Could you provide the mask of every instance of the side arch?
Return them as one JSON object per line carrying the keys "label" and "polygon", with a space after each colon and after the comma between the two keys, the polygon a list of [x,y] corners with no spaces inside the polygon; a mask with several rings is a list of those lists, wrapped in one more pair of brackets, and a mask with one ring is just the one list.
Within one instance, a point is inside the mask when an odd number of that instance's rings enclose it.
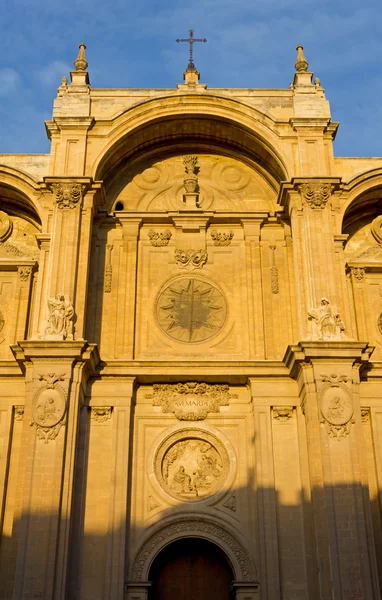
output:
{"label": "side arch", "polygon": [[224,552],[231,566],[237,581],[251,582],[256,580],[256,569],[252,561],[248,550],[238,534],[225,525],[221,524],[218,520],[211,518],[185,516],[180,518],[164,520],[150,529],[132,561],[129,568],[129,581],[134,582],[142,582],[147,581],[152,563],[161,550],[174,541],[186,538],[202,538],[215,544]]}
{"label": "side arch", "polygon": [[41,194],[40,187],[37,181],[28,174],[23,171],[4,165],[0,164],[0,196],[2,192],[11,204],[12,200],[21,205],[24,210],[36,219],[37,215],[39,224],[43,221],[43,210],[41,202]]}
{"label": "side arch", "polygon": [[342,209],[341,220],[341,230],[345,229],[347,219],[351,213],[357,214],[360,211],[364,211],[365,207],[373,201],[382,197],[382,168],[377,168],[365,172],[355,177],[343,185],[343,193],[345,197]]}

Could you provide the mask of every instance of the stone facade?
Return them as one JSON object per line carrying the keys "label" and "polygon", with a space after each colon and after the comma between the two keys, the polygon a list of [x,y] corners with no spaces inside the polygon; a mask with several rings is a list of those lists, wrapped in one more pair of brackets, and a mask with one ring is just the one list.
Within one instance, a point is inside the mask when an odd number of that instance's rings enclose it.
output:
{"label": "stone facade", "polygon": [[0,155],[0,527],[0,599],[145,600],[151,566],[156,555],[172,541],[190,536],[215,542],[225,553],[233,571],[237,599],[351,600],[380,598],[382,570],[381,498],[382,466],[382,158],[335,158],[332,144],[337,128],[318,78],[314,83],[300,45],[293,84],[289,89],[208,89],[191,69],[176,89],[91,89],[82,45],[69,84],[62,80],[47,129],[51,144],[50,155]]}

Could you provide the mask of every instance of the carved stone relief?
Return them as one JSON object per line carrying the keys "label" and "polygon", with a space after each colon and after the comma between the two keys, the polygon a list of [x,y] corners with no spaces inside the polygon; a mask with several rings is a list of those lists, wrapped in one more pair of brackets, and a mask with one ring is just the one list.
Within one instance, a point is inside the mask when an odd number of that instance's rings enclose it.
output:
{"label": "carved stone relief", "polygon": [[354,423],[353,414],[353,404],[351,394],[346,384],[347,378],[345,375],[340,376],[333,374],[328,376],[322,373],[321,378],[323,383],[319,391],[320,406],[322,417],[321,422],[325,425],[328,435],[339,440],[347,436],[350,432],[351,423]]}
{"label": "carved stone relief", "polygon": [[332,306],[330,302],[327,298],[323,297],[318,308],[313,308],[308,311],[308,319],[313,322],[314,326],[314,332],[313,330],[312,340],[330,341],[337,340],[346,339],[345,332],[345,326],[336,308]]}
{"label": "carved stone relief", "polygon": [[37,438],[42,440],[46,443],[56,438],[62,426],[65,425],[66,403],[66,391],[58,382],[64,380],[64,375],[56,375],[54,372],[46,375],[40,375],[40,381],[46,382],[35,394],[32,405],[32,412],[33,420],[30,426],[35,426]]}
{"label": "carved stone relief", "polygon": [[23,421],[24,415],[24,406],[22,405],[16,405],[14,408],[14,420],[19,422],[22,421]]}
{"label": "carved stone relief", "polygon": [[148,512],[150,512],[154,510],[160,506],[159,504],[152,495],[149,494],[148,496],[147,507]]}
{"label": "carved stone relief", "polygon": [[224,325],[227,314],[227,305],[223,294],[217,286],[205,280],[190,276],[190,277],[176,280],[165,287],[160,293],[156,303],[156,318],[161,329],[173,339],[182,342],[193,343],[205,341],[218,333]]}
{"label": "carved stone relief", "polygon": [[63,183],[53,183],[51,186],[55,196],[56,200],[57,207],[60,209],[74,209],[82,198],[83,193],[85,189],[85,185],[77,183],[69,182]]}
{"label": "carved stone relief", "polygon": [[362,422],[366,423],[369,421],[370,415],[370,407],[365,407],[361,408],[361,416]]}
{"label": "carved stone relief", "polygon": [[[382,313],[380,313],[378,317],[377,326],[381,335],[382,335]],[[0,321],[0,332],[2,328],[1,325],[1,319]]]}
{"label": "carved stone relief", "polygon": [[353,279],[360,283],[362,283],[365,279],[365,270],[364,268],[356,267],[352,267],[351,270],[351,274]]}
{"label": "carved stone relief", "polygon": [[137,174],[129,173],[129,180],[117,199],[129,206],[129,210],[153,210],[158,211],[177,210],[187,208],[194,210],[198,209],[199,204],[204,210],[229,210],[234,211],[259,210],[273,210],[276,200],[274,191],[265,179],[255,170],[235,159],[209,154],[204,154],[198,157],[198,173],[193,173],[192,164],[190,170],[190,175],[197,175],[197,191],[185,192],[185,179],[192,180],[187,185],[191,189],[195,187],[193,178],[185,176],[184,156],[179,156],[170,158],[149,164]]}
{"label": "carved stone relief", "polygon": [[382,216],[380,215],[374,219],[371,225],[371,231],[374,237],[379,244],[382,244]]}
{"label": "carved stone relief", "polygon": [[203,430],[188,429],[179,431],[168,438],[161,444],[154,458],[154,468],[157,479],[162,488],[172,497],[182,501],[198,501],[210,497],[220,490],[227,478],[229,470],[229,459],[227,451],[221,441],[214,435]]}
{"label": "carved stone relief", "polygon": [[312,209],[321,209],[325,208],[327,202],[331,195],[333,187],[331,184],[318,182],[316,183],[305,183],[300,185],[300,192],[302,196],[308,204]]}
{"label": "carved stone relief", "polygon": [[151,229],[148,233],[148,236],[150,240],[151,245],[155,247],[160,247],[167,246],[172,236],[172,234],[170,230],[160,231],[162,232],[157,232]]}
{"label": "carved stone relief", "polygon": [[211,238],[213,239],[215,247],[216,246],[226,246],[230,245],[232,240],[234,236],[234,234],[232,231],[228,232],[220,232],[216,230],[213,229],[211,232]]}
{"label": "carved stone relief", "polygon": [[198,176],[199,169],[198,162],[198,157],[188,155],[190,156],[184,156],[183,161],[184,166],[186,174],[184,178],[184,186],[187,193],[194,193],[199,191]]}
{"label": "carved stone relief", "polygon": [[106,422],[111,419],[112,407],[110,406],[104,406],[100,407],[96,406],[91,407],[91,419],[97,424],[102,424]]}
{"label": "carved stone relief", "polygon": [[48,306],[50,314],[48,321],[48,325],[45,331],[45,340],[73,340],[73,326],[72,321],[74,314],[74,309],[69,298],[61,292],[54,298],[48,298]]}
{"label": "carved stone relief", "polygon": [[153,394],[146,395],[147,398],[153,399],[153,406],[161,406],[164,413],[173,413],[178,420],[194,421],[206,419],[210,412],[216,413],[220,411],[220,406],[228,406],[230,399],[238,396],[229,393],[229,385],[225,384],[218,384],[214,385],[205,383],[189,382],[184,383],[172,384],[154,384],[153,389]]}
{"label": "carved stone relief", "polygon": [[[31,223],[20,217],[14,216],[10,217],[2,211],[0,211],[0,234],[3,233],[0,237],[0,254],[7,258],[22,258],[25,260],[33,260],[37,258],[39,254],[39,248],[36,240],[36,236],[39,232],[37,228]],[[7,225],[9,218],[11,226]]]}
{"label": "carved stone relief", "polygon": [[293,407],[291,406],[275,406],[272,408],[273,414],[273,418],[281,422],[286,422],[293,417]]}
{"label": "carved stone relief", "polygon": [[183,268],[200,269],[206,264],[208,257],[207,251],[201,249],[199,250],[187,250],[175,249],[175,261],[177,265]]}
{"label": "carved stone relief", "polygon": [[20,278],[21,281],[24,282],[28,281],[29,278],[32,272],[32,267],[18,267],[18,274]]}

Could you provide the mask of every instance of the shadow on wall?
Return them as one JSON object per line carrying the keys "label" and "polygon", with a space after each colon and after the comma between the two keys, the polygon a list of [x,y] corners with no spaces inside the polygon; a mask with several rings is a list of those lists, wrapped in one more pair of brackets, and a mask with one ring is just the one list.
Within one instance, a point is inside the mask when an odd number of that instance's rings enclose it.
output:
{"label": "shadow on wall", "polygon": [[[370,501],[368,490],[359,486],[336,486],[313,489],[311,499],[301,497],[293,504],[283,504],[278,493],[272,488],[258,487],[251,473],[249,487],[228,490],[219,506],[214,506],[212,496],[210,505],[203,509],[196,503],[181,503],[164,511],[152,505],[149,522],[135,527],[127,520],[114,529],[109,526],[113,507],[104,504],[102,488],[85,492],[86,472],[78,468],[76,480],[76,500],[73,513],[66,592],[60,593],[59,558],[56,553],[57,540],[65,529],[59,522],[59,515],[29,513],[23,516],[21,527],[27,522],[29,540],[27,550],[17,545],[21,522],[15,518],[11,535],[2,535],[0,558],[0,600],[35,598],[65,598],[69,600],[98,600],[146,597],[141,595],[127,595],[129,589],[137,589],[142,594],[151,577],[154,585],[148,599],[183,600],[180,589],[193,573],[193,583],[199,598],[224,600],[223,592],[213,596],[208,582],[218,579],[226,591],[226,600],[230,600],[240,589],[247,590],[246,598],[310,600],[329,598],[354,600],[359,598],[378,599],[382,572],[382,554],[379,501]],[[247,520],[245,512],[253,494],[255,510]],[[169,591],[168,597],[158,594],[158,580]],[[258,581],[260,586],[260,594],[249,595]],[[191,540],[187,558],[187,546],[178,540]],[[14,591],[15,580],[21,593]],[[101,515],[97,532],[97,514]],[[234,584],[232,593],[228,581]],[[136,501],[148,502],[146,497]],[[130,551],[125,553],[124,542]],[[178,577],[173,578],[174,567]]]}

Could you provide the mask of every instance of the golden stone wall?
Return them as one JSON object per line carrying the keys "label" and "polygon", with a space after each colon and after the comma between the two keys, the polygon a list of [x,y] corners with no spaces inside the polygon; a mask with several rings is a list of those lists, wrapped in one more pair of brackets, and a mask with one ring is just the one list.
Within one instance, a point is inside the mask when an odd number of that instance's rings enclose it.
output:
{"label": "golden stone wall", "polygon": [[0,525],[0,599],[142,600],[147,598],[151,566],[158,553],[174,540],[190,537],[207,539],[222,548],[233,570],[236,599],[379,599],[381,575],[382,385],[382,159],[334,158],[332,144],[336,129],[322,87],[305,71],[297,72],[290,90],[214,90],[188,80],[174,90],[91,90],[86,71],[77,70],[60,86],[48,130],[52,143],[50,156],[0,155]]}

